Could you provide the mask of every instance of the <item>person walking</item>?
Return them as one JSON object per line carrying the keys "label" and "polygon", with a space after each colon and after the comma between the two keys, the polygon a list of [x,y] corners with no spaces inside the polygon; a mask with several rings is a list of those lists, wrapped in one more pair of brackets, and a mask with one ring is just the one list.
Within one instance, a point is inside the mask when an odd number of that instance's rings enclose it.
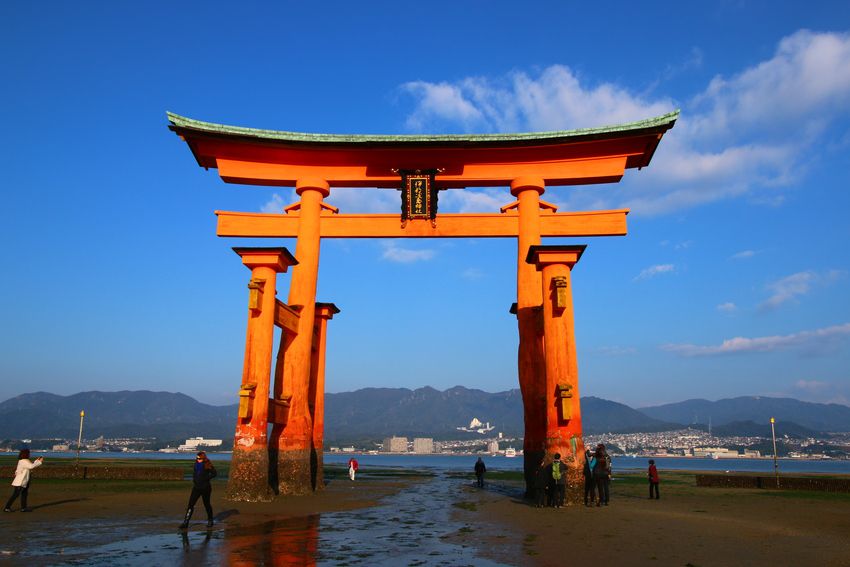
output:
{"label": "person walking", "polygon": [[486,471],[486,467],[481,457],[479,457],[474,466],[474,469],[477,481],[477,485],[480,489],[484,487],[484,475]]}
{"label": "person walking", "polygon": [[585,459],[583,468],[584,486],[584,502],[585,506],[592,506],[596,500],[595,495],[595,488],[596,484],[593,475],[593,471],[596,461],[594,454],[588,449],[585,452]]}
{"label": "person walking", "polygon": [[184,520],[179,527],[181,529],[187,529],[198,499],[202,497],[207,516],[207,527],[213,527],[213,512],[210,500],[212,487],[211,480],[216,477],[217,473],[214,467],[204,451],[197,452],[195,463],[193,469],[193,486],[185,515]]}
{"label": "person walking", "polygon": [[545,507],[546,503],[546,495],[550,476],[548,467],[545,458],[543,458],[538,465],[535,471],[535,480],[534,484],[535,490],[535,507],[540,508]]}
{"label": "person walking", "polygon": [[349,459],[348,465],[348,469],[350,480],[354,482],[356,473],[359,467],[358,461],[353,457]]}
{"label": "person walking", "polygon": [[655,460],[650,459],[648,463],[649,465],[648,470],[649,492],[649,499],[653,499],[653,492],[655,499],[660,499],[659,488],[659,477],[657,469],[655,465]]}
{"label": "person walking", "polygon": [[556,508],[561,508],[564,504],[566,488],[566,478],[567,474],[566,466],[560,460],[561,456],[560,453],[555,453],[553,462],[550,467],[554,491],[552,498],[553,498],[553,506]]}
{"label": "person walking", "polygon": [[30,460],[30,449],[22,449],[19,453],[15,476],[11,484],[13,491],[4,508],[4,512],[12,512],[11,507],[19,495],[21,499],[21,512],[31,512],[27,505],[28,501],[28,494],[31,471],[43,464],[43,457],[38,457],[34,462]]}
{"label": "person walking", "polygon": [[610,458],[607,453],[604,444],[598,443],[595,453],[596,461],[593,470],[593,476],[596,481],[597,487],[597,506],[608,505],[609,501],[609,490],[611,474],[611,463]]}

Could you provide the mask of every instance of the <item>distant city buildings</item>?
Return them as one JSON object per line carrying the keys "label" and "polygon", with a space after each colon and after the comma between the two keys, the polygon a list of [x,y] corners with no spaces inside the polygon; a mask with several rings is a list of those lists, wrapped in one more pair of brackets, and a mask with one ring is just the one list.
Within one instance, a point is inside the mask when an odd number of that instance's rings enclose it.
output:
{"label": "distant city buildings", "polygon": [[489,422],[483,423],[476,418],[474,416],[468,426],[464,426],[456,427],[457,430],[467,432],[475,432],[481,434],[485,434],[493,430],[496,427],[491,426]]}
{"label": "distant city buildings", "polygon": [[434,452],[434,443],[433,438],[414,438],[413,443],[413,453],[424,454],[430,454]]}
{"label": "distant city buildings", "polygon": [[384,452],[395,453],[404,453],[408,452],[408,441],[406,437],[390,437],[384,439],[383,446]]}
{"label": "distant city buildings", "polygon": [[180,452],[193,452],[201,448],[212,447],[217,447],[223,445],[223,440],[219,439],[206,439],[202,437],[188,438],[185,443],[178,446],[177,451]]}

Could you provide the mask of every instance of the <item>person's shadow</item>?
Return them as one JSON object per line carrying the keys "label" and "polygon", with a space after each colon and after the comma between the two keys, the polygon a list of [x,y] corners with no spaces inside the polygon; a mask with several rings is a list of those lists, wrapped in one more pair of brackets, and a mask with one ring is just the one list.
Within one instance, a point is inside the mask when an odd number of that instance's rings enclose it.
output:
{"label": "person's shadow", "polygon": [[49,502],[31,506],[29,506],[29,509],[34,510],[71,503],[86,501],[90,500],[90,498],[77,498],[75,499],[68,499]]}

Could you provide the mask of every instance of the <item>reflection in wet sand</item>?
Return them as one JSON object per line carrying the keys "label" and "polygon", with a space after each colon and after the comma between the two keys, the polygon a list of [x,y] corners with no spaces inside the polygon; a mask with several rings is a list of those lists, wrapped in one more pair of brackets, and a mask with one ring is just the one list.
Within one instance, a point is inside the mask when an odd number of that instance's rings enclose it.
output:
{"label": "reflection in wet sand", "polygon": [[[464,566],[489,567],[504,565],[480,557],[474,547],[455,542],[470,540],[454,536],[472,533],[475,527],[452,520],[453,504],[468,497],[468,486],[448,476],[437,476],[420,482],[413,482],[371,507],[250,523],[250,516],[240,516],[236,509],[219,513],[214,528],[206,529],[201,522],[193,523],[188,531],[174,532],[173,518],[152,518],[130,522],[114,516],[69,524],[59,533],[50,521],[11,537],[0,545],[0,555],[31,565],[107,565],[111,566],[194,565],[276,566],[363,565]],[[507,546],[498,556],[510,561],[514,547]]]}
{"label": "reflection in wet sand", "polygon": [[226,528],[221,553],[221,562],[234,566],[245,566],[264,565],[279,566],[300,565],[310,567],[316,565],[316,555],[318,543],[320,516],[317,514],[312,516],[283,519],[266,522],[257,525]]}

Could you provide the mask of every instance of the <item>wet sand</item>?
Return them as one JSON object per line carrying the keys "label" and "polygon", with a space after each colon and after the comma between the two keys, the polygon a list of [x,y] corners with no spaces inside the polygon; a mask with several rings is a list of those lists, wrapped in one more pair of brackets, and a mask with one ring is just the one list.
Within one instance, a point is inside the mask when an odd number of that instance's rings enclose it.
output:
{"label": "wet sand", "polygon": [[668,474],[662,479],[660,500],[649,500],[647,484],[642,476],[614,479],[609,506],[537,509],[522,501],[519,483],[503,482],[490,483],[484,491],[469,491],[465,506],[456,508],[455,519],[473,528],[457,539],[478,546],[484,553],[515,565],[556,566],[581,565],[765,566],[850,566],[850,495],[739,489],[696,488],[692,474]]}
{"label": "wet sand", "polygon": [[691,475],[667,474],[662,478],[662,500],[648,501],[644,479],[620,477],[613,482],[610,507],[537,509],[522,500],[519,482],[491,480],[483,490],[475,487],[471,478],[446,474],[424,477],[361,474],[354,484],[342,475],[332,477],[326,489],[310,496],[279,498],[273,503],[230,503],[223,500],[224,482],[216,481],[213,496],[216,526],[207,531],[203,508],[199,505],[188,532],[177,530],[189,494],[189,482],[125,482],[34,481],[30,501],[33,513],[2,514],[0,530],[0,564],[59,565],[469,565],[480,567],[506,565],[678,565],[683,566],[850,565],[850,495],[697,488]]}

